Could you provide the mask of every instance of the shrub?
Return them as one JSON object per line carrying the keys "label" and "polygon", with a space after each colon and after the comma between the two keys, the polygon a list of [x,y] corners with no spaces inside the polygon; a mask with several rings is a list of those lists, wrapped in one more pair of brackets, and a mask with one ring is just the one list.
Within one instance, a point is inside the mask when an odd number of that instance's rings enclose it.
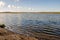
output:
{"label": "shrub", "polygon": [[5,28],[6,26],[3,24],[0,25],[1,28]]}

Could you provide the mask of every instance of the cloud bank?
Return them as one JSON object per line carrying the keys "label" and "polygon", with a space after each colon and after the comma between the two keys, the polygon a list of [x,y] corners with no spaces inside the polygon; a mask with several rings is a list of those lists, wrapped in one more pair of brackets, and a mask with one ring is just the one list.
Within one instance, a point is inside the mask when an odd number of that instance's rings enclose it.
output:
{"label": "cloud bank", "polygon": [[0,1],[0,7],[3,7],[5,4],[3,1]]}

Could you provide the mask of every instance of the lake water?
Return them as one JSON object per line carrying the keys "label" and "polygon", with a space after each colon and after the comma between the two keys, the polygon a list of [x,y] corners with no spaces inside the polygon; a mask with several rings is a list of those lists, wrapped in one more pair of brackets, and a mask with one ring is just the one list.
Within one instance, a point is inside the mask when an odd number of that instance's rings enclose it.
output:
{"label": "lake water", "polygon": [[16,32],[22,34],[26,33],[27,34],[29,32],[25,32],[28,30],[38,32],[42,32],[50,34],[55,34],[60,35],[60,14],[44,14],[40,13],[42,14],[38,13],[1,13],[0,16],[0,24],[4,24],[3,23],[6,25],[6,29],[10,30],[14,32]]}

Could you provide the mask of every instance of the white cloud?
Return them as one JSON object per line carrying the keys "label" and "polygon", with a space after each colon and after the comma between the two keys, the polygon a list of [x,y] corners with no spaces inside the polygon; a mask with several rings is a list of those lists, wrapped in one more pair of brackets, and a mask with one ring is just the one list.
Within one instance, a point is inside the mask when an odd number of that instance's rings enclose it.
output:
{"label": "white cloud", "polygon": [[0,7],[3,7],[5,4],[3,1],[0,1]]}
{"label": "white cloud", "polygon": [[16,6],[12,5],[8,5],[8,8],[18,8]]}
{"label": "white cloud", "polygon": [[20,0],[15,0],[18,1]]}
{"label": "white cloud", "polygon": [[24,12],[31,12],[35,10],[32,8],[23,7],[19,6],[12,5],[8,5],[8,7],[10,11],[19,12],[19,11]]}
{"label": "white cloud", "polygon": [[35,9],[31,8],[28,8],[28,10],[32,10],[31,11]]}
{"label": "white cloud", "polygon": [[17,1],[17,2],[21,0],[14,0],[12,1]]}
{"label": "white cloud", "polygon": [[8,5],[8,8],[11,8],[11,5]]}
{"label": "white cloud", "polygon": [[24,7],[12,5],[8,5],[8,8],[13,9],[19,9]]}
{"label": "white cloud", "polygon": [[21,11],[26,12],[24,11],[28,12],[26,11],[30,12],[29,11],[31,12],[35,10],[34,9],[29,7],[30,8],[18,6],[12,5],[8,5],[9,10],[11,11],[15,11],[16,12]]}

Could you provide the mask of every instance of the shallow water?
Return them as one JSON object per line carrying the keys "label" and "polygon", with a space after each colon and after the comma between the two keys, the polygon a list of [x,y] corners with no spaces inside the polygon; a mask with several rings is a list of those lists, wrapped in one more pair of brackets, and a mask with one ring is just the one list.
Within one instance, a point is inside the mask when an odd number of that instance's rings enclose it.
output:
{"label": "shallow water", "polygon": [[[16,32],[21,34],[24,33],[22,34],[26,33],[27,35],[27,30],[31,30],[29,31],[35,30],[36,31],[37,29],[37,32],[42,32],[40,31],[51,34],[52,32],[52,34],[56,34],[60,35],[60,14],[46,14],[32,13],[18,13],[20,14],[14,13],[16,14],[8,13],[1,13],[0,16],[0,23],[4,23],[6,25],[6,29]],[[30,27],[31,29],[32,30],[29,29]]]}

